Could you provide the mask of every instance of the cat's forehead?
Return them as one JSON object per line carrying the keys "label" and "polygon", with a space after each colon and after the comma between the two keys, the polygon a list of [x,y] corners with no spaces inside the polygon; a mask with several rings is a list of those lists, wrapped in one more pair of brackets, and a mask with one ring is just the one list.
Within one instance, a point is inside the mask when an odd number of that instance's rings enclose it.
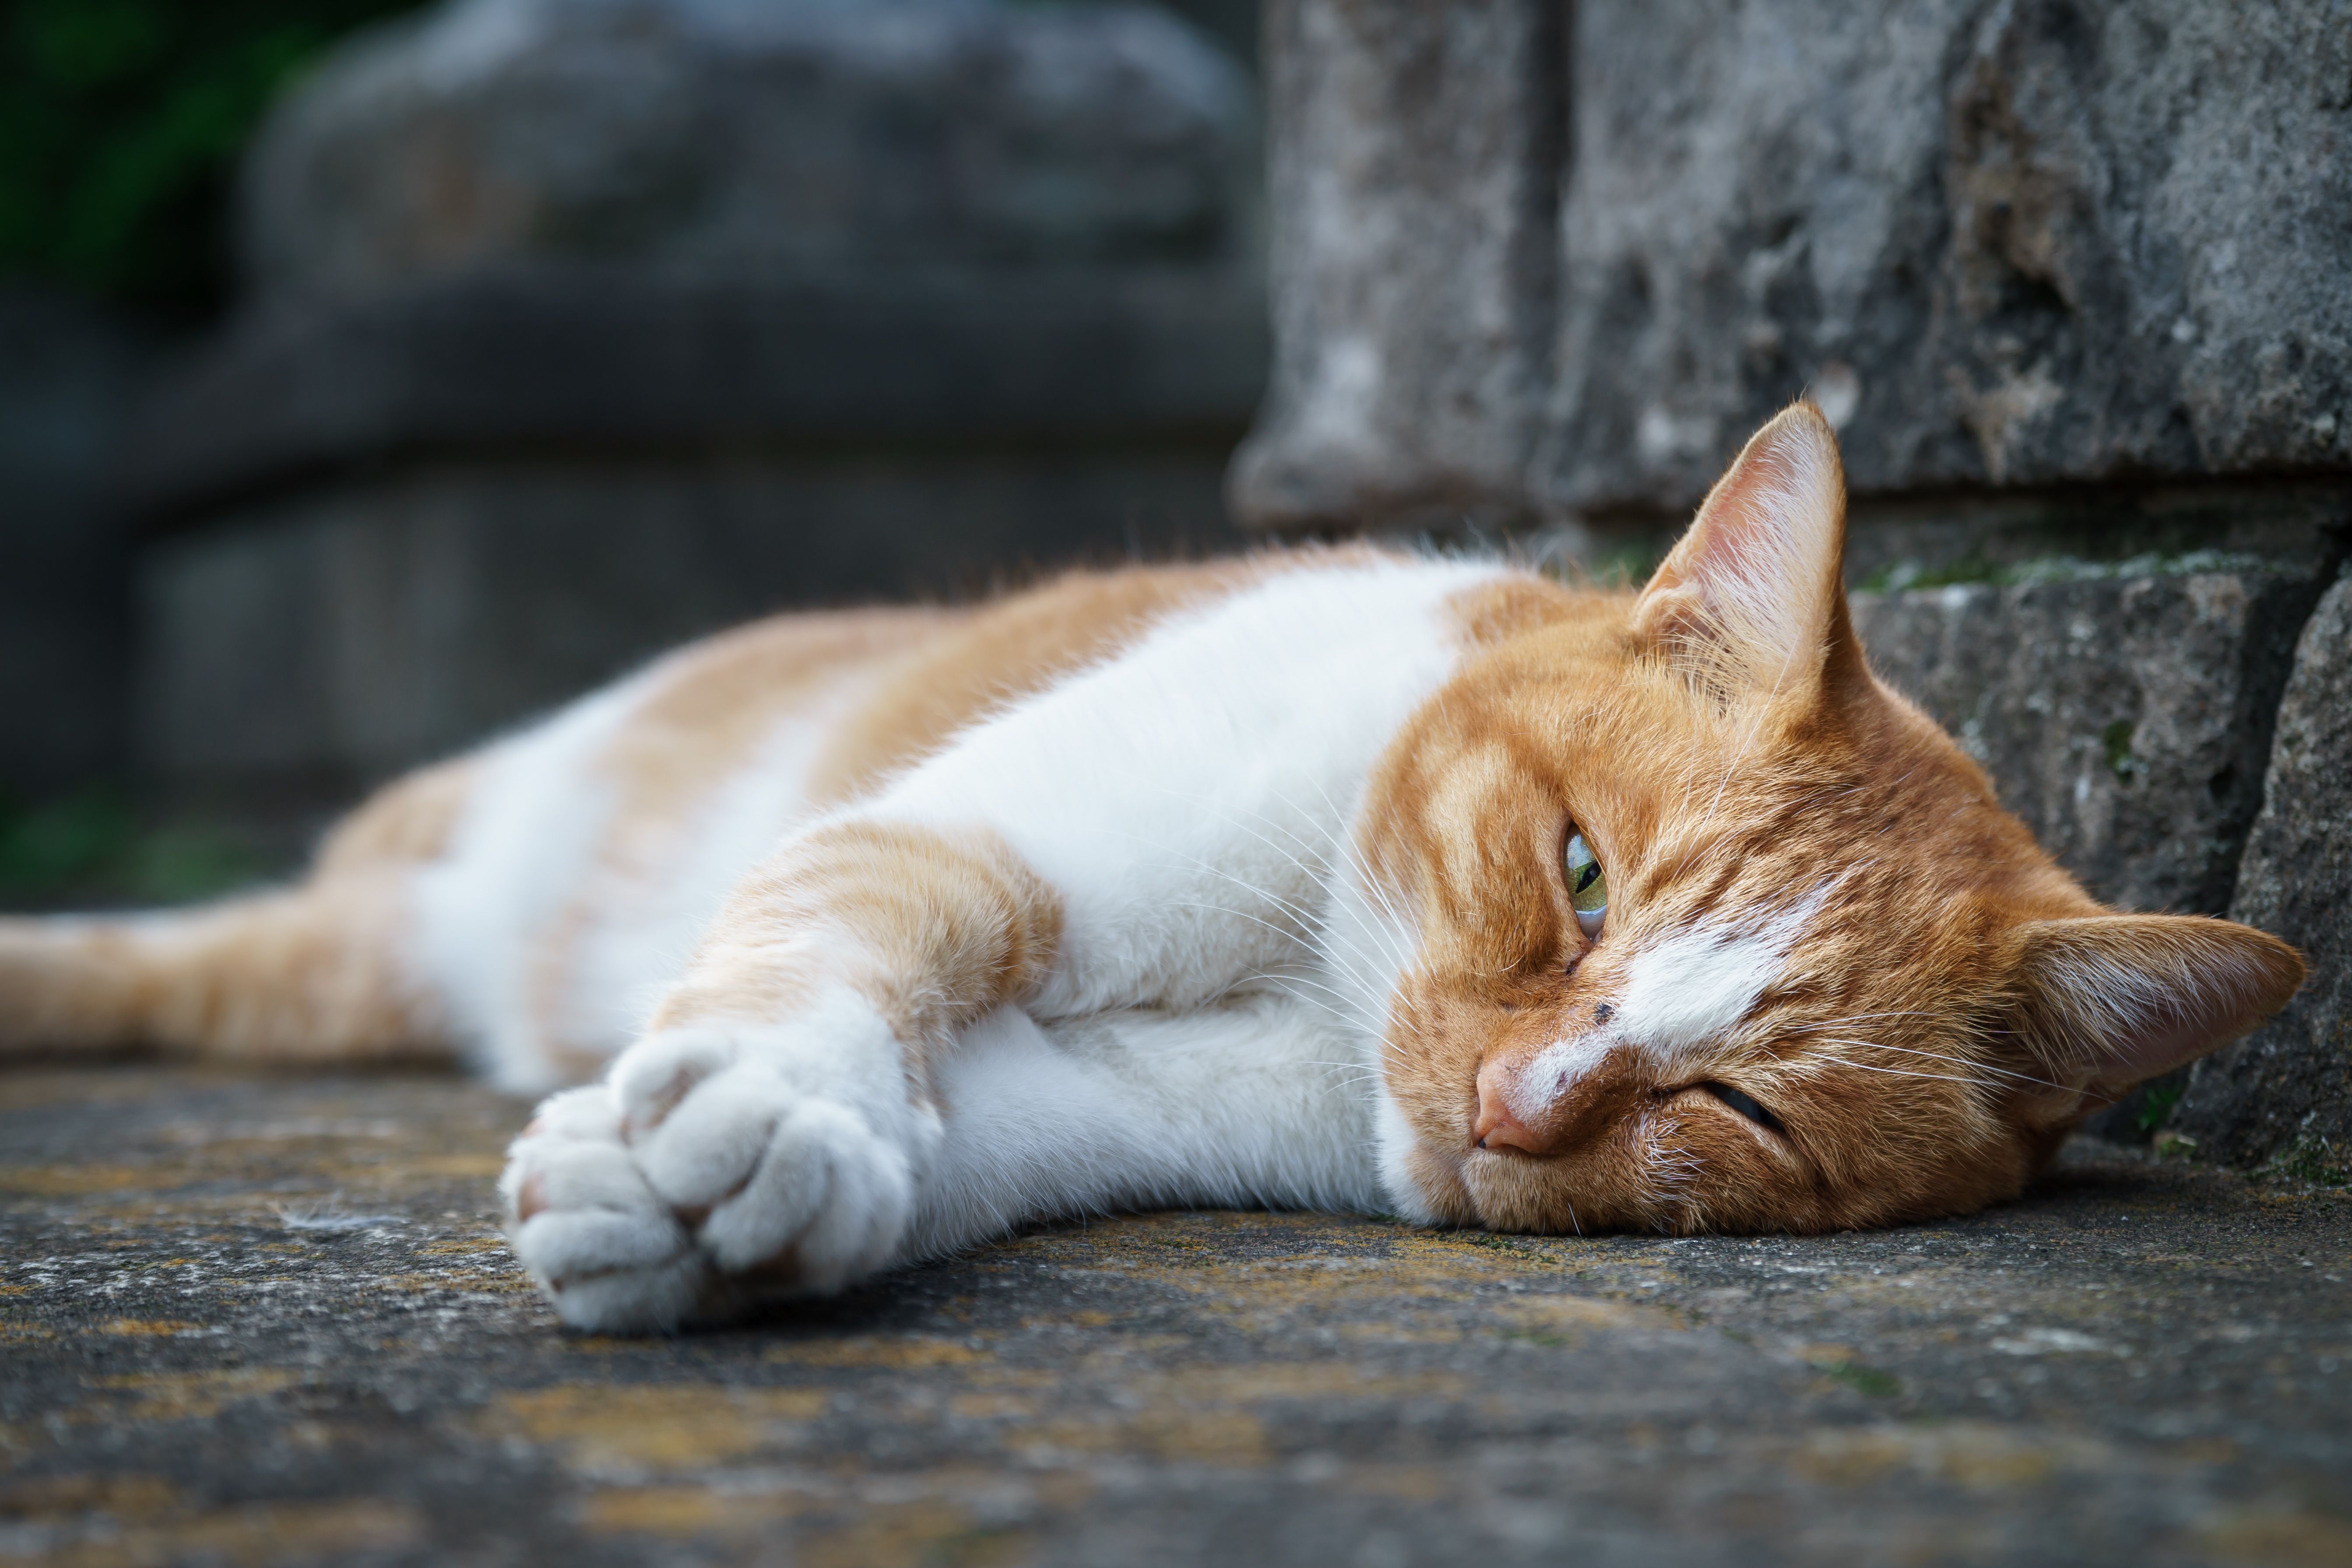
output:
{"label": "cat's forehead", "polygon": [[2043,864],[2005,814],[1961,772],[1933,779],[1925,768],[1891,779],[1858,772],[1801,774],[1794,783],[1746,773],[1715,790],[1677,788],[1612,821],[1609,931],[1584,962],[1588,980],[1610,991],[1618,1033],[1667,1057],[1748,1036],[1761,1023],[1775,1038],[1819,1016],[1891,1005],[1885,998],[1926,990],[1956,995],[1976,984],[1970,953],[2000,919],[2011,888]]}
{"label": "cat's forehead", "polygon": [[1518,650],[1437,704],[1382,802],[1416,827],[1416,845],[1457,910],[1504,900],[1539,925],[1538,909],[1559,892],[1543,877],[1496,877],[1498,858],[1550,859],[1567,826],[1585,834],[1610,879],[1618,932],[1634,917],[1653,971],[1669,973],[1706,953],[1787,954],[1821,925],[1872,921],[1890,932],[1936,920],[1954,900],[2047,879],[2046,858],[1999,803],[1987,778],[1942,729],[1895,693],[1868,679],[1835,697],[1726,699],[1654,660],[1556,658],[1548,645]]}
{"label": "cat's forehead", "polygon": [[1608,747],[1570,760],[1609,771],[1606,790],[1587,792],[1596,802],[1613,799],[1636,808],[1622,814],[1643,841],[1620,847],[1668,865],[1762,861],[1773,868],[1763,887],[1777,897],[1788,880],[1853,882],[1872,868],[1890,876],[1936,861],[1958,868],[2011,858],[2020,846],[2013,819],[2001,810],[1988,779],[1943,730],[1889,694],[1874,689],[1833,713],[1722,710],[1686,700],[1670,706],[1681,722],[1678,733],[1617,721]]}

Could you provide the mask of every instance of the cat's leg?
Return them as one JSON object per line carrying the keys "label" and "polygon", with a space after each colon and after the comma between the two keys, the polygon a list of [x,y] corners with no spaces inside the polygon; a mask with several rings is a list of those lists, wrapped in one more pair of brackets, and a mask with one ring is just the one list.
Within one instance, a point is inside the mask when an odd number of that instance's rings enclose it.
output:
{"label": "cat's leg", "polygon": [[453,1063],[457,1052],[442,1006],[406,961],[409,941],[404,877],[395,873],[374,878],[349,878],[192,910],[132,917],[0,918],[0,1056],[148,1052],[255,1065],[326,1066],[396,1061]]}
{"label": "cat's leg", "polygon": [[516,1144],[503,1185],[516,1250],[570,1321],[600,1328],[668,1326],[688,1318],[719,1316],[763,1293],[827,1291],[893,1262],[945,1135],[937,1069],[959,1033],[987,1012],[1030,993],[1053,958],[1061,919],[1060,901],[994,834],[846,820],[802,834],[741,886],[639,1041],[616,1061],[604,1085],[556,1097]]}
{"label": "cat's leg", "polygon": [[[1384,1205],[1360,1042],[1313,999],[1261,992],[1192,1012],[1134,1009],[1041,1026],[1017,1006],[1002,1006],[973,1024],[936,1068],[938,1132],[910,1194],[877,1205],[891,1183],[887,1173],[852,1168],[830,1221],[853,1234],[800,1237],[796,1250],[844,1261],[887,1220],[898,1226],[888,1262],[943,1256],[1044,1218],[1160,1207],[1214,1205],[1374,1210]],[[518,1152],[509,1187],[537,1182],[541,1203],[517,1238],[570,1321],[628,1328],[711,1318],[819,1281],[769,1268],[730,1272],[697,1237],[694,1211],[679,1212],[628,1148],[618,1100],[601,1086],[567,1091],[548,1101]],[[861,1151],[877,1161],[866,1131],[830,1116],[798,1138],[803,1148],[780,1170],[816,1200]],[[821,1145],[824,1171],[807,1155]]]}
{"label": "cat's leg", "polygon": [[1001,1008],[971,1027],[940,1072],[946,1135],[904,1247],[910,1258],[945,1255],[1042,1218],[1164,1207],[1261,1206],[1369,1211],[1385,1207],[1371,1128],[1372,1100],[1360,1037],[1308,993],[1251,993],[1198,1010],[1129,1009],[1041,1026],[1018,1007]]}

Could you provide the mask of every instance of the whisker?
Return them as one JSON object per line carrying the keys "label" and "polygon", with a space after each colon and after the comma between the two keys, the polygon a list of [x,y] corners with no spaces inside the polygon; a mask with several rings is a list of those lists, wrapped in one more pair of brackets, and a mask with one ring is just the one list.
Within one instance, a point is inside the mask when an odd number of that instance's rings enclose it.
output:
{"label": "whisker", "polygon": [[1880,1067],[1839,1057],[1838,1065],[1844,1068],[1892,1076],[1965,1084],[1976,1088],[1997,1090],[2008,1087],[1998,1080],[1958,1075],[1938,1074]]}
{"label": "whisker", "polygon": [[1807,1021],[1807,1026],[1815,1029],[1836,1027],[1870,1020],[1896,1017],[1925,1017],[1944,1016],[1942,1013],[1927,1010],[1891,1010],[1880,1012],[1854,1014],[1837,1017]]}
{"label": "whisker", "polygon": [[[1994,1064],[1953,1055],[1891,1045],[1881,1042],[1837,1037],[1825,1038],[1822,1043],[1863,1047],[1943,1061],[2042,1087],[2063,1090],[2071,1087]],[[1849,1060],[1841,1055],[1840,1060]]]}
{"label": "whisker", "polygon": [[[1274,922],[1248,911],[1225,905],[1190,900],[1175,900],[1171,907],[1186,908],[1223,914],[1247,921],[1297,942],[1314,956],[1338,972],[1339,977],[1351,981],[1368,994],[1382,994],[1387,989],[1359,972],[1349,963],[1317,946],[1307,933],[1290,931]],[[1331,994],[1348,1000],[1339,993],[1332,990]],[[1233,987],[1230,983],[1225,990],[1229,992]]]}

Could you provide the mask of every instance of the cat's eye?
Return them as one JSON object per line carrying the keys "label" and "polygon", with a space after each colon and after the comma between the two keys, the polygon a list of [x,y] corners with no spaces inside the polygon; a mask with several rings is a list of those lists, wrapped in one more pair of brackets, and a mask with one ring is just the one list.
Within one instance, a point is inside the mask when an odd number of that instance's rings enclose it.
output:
{"label": "cat's eye", "polygon": [[1709,1080],[1698,1086],[1726,1105],[1755,1123],[1773,1132],[1785,1135],[1786,1128],[1778,1117],[1748,1095],[1730,1086]]}
{"label": "cat's eye", "polygon": [[1571,829],[1563,853],[1564,871],[1571,904],[1580,928],[1588,940],[1598,940],[1605,922],[1608,906],[1607,878],[1588,841],[1580,832]]}

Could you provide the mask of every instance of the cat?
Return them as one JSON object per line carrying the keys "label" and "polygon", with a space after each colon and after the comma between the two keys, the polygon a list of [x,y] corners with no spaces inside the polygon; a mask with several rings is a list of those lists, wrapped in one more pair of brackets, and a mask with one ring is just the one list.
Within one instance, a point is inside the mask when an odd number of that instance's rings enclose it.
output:
{"label": "cat", "polygon": [[658,1331],[854,1282],[1051,1216],[1148,1205],[1269,1205],[1387,1213],[1416,1224],[1532,1231],[1826,1231],[1959,1214],[2018,1194],[2090,1109],[2248,1030],[2301,984],[2302,959],[2275,938],[2215,919],[2109,912],[2042,852],[1957,745],[1871,674],[1844,603],[1844,478],[1831,428],[1801,403],[1756,435],[1640,592],[1571,587],[1502,563],[1349,546],[1069,576],[985,606],[785,616],[688,647],[520,732],[391,785],[336,829],[299,886],[183,914],[0,923],[0,1042],[17,1050],[149,1045],[247,1061],[347,1063],[449,1049],[510,1090],[554,1091],[514,1143],[499,1189],[514,1251],[568,1323]]}

